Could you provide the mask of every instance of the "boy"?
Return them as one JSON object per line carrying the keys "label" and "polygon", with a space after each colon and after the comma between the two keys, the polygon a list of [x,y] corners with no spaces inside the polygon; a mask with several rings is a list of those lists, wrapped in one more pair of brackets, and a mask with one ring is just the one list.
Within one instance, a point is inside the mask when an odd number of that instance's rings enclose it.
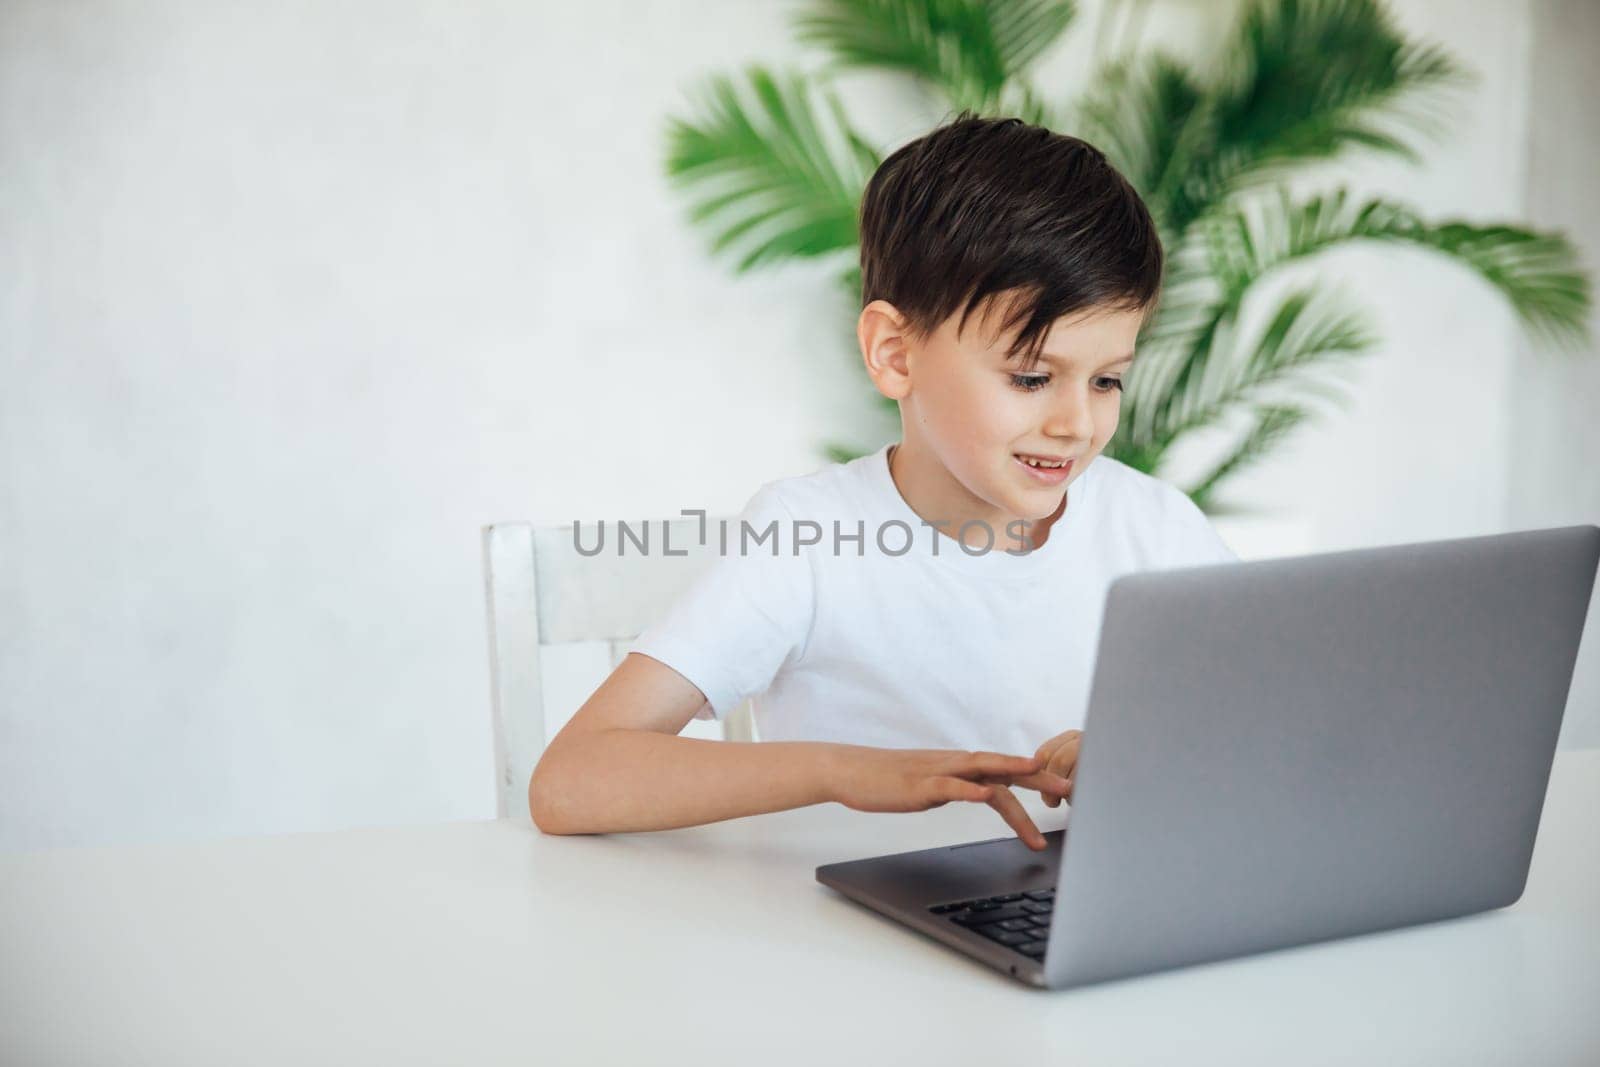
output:
{"label": "boy", "polygon": [[[869,181],[860,213],[863,304],[857,332],[868,375],[900,408],[903,439],[861,459],[763,485],[726,532],[726,548],[667,615],[641,634],[632,651],[548,746],[529,783],[530,814],[544,833],[660,830],[836,800],[860,811],[917,811],[959,800],[990,804],[1032,849],[1046,843],[1010,786],[1037,790],[1052,808],[1070,796],[1105,590],[1123,572],[1236,560],[1191,500],[1173,487],[1099,454],[1118,426],[1122,383],[1139,331],[1159,292],[1164,256],[1148,212],[1136,193],[1092,145],[1014,120],[962,116],[891,154]],[[752,696],[759,744],[733,744],[677,736],[691,718],[721,717]]]}

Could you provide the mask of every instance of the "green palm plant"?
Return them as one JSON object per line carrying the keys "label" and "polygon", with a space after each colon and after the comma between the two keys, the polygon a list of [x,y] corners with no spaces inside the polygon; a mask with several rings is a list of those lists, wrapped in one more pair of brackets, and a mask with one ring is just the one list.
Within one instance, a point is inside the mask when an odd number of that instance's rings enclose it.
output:
{"label": "green palm plant", "polygon": [[[1262,286],[1289,266],[1355,241],[1399,243],[1433,251],[1466,266],[1507,300],[1526,330],[1543,341],[1569,346],[1585,341],[1591,282],[1565,238],[1505,224],[1430,222],[1391,198],[1354,199],[1343,187],[1304,196],[1290,192],[1288,178],[1357,150],[1417,160],[1418,142],[1443,130],[1446,95],[1468,77],[1442,50],[1405,40],[1380,0],[1249,0],[1211,61],[1192,65],[1166,53],[1130,46],[1103,63],[1080,98],[1055,106],[1029,82],[1028,67],[1075,22],[1073,0],[818,0],[798,10],[793,23],[800,40],[827,50],[832,60],[813,76],[748,66],[741,79],[712,75],[692,117],[669,120],[666,173],[691,196],[690,219],[710,231],[712,253],[730,257],[738,273],[798,257],[839,261],[838,280],[854,303],[859,301],[857,208],[881,154],[853,127],[830,82],[837,72],[866,66],[900,72],[934,89],[953,110],[1017,117],[1082,137],[1102,149],[1145,197],[1169,255],[1162,300],[1140,339],[1140,358],[1126,379],[1121,426],[1105,453],[1154,474],[1178,441],[1209,427],[1232,425],[1233,444],[1185,490],[1205,510],[1218,512],[1217,489],[1315,414],[1306,398],[1349,399],[1322,371],[1367,352],[1377,340],[1366,316],[1333,285]],[[827,454],[844,461],[861,452],[834,443]],[[854,330],[841,330],[841,340],[854,359]],[[1245,325],[1247,301],[1261,312]]]}

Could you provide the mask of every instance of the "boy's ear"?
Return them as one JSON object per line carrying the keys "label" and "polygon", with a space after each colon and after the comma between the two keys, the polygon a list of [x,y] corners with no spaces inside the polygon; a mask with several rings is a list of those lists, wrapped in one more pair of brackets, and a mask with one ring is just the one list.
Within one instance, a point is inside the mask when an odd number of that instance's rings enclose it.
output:
{"label": "boy's ear", "polygon": [[909,339],[905,319],[892,304],[880,299],[870,302],[862,311],[858,319],[857,334],[867,372],[881,394],[891,399],[899,400],[910,394],[911,386]]}

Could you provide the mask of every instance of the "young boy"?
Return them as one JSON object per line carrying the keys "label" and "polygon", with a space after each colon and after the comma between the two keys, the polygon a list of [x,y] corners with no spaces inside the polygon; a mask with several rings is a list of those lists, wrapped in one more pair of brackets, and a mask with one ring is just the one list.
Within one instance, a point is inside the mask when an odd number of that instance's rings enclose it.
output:
{"label": "young boy", "polygon": [[[1164,257],[1154,225],[1135,191],[1090,144],[1018,121],[962,116],[894,152],[870,179],[860,214],[863,304],[857,332],[868,375],[901,409],[902,440],[854,461],[763,485],[725,532],[726,547],[672,609],[639,637],[632,651],[548,746],[529,783],[530,812],[541,831],[558,834],[665,829],[831,801],[864,811],[917,811],[957,800],[989,803],[1032,849],[1045,840],[1010,787],[1038,790],[1052,808],[1070,795],[1105,592],[1120,573],[1237,560],[1180,490],[1099,454],[1118,426],[1122,384],[1140,328],[1158,296]],[[758,744],[736,744],[677,736],[691,718],[720,718],[752,696]]]}

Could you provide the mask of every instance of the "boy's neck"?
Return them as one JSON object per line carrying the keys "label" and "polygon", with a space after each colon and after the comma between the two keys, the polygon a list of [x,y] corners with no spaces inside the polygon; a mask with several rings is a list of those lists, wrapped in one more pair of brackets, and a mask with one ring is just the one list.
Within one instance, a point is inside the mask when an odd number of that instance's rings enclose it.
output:
{"label": "boy's neck", "polygon": [[[991,507],[975,507],[971,495],[946,471],[930,472],[915,469],[902,449],[903,442],[891,446],[888,457],[891,480],[908,507],[926,522],[940,524],[936,529],[958,542],[962,524],[975,521],[985,523],[993,533],[992,549],[1018,553],[1030,546],[1013,537],[1016,528],[1012,523],[1021,522],[1034,551],[1044,546],[1056,521],[1064,514],[1071,491],[1064,493],[1060,504],[1051,515],[1034,521],[1004,514]],[[989,544],[983,528],[969,529],[965,541],[968,548],[982,548]]]}

